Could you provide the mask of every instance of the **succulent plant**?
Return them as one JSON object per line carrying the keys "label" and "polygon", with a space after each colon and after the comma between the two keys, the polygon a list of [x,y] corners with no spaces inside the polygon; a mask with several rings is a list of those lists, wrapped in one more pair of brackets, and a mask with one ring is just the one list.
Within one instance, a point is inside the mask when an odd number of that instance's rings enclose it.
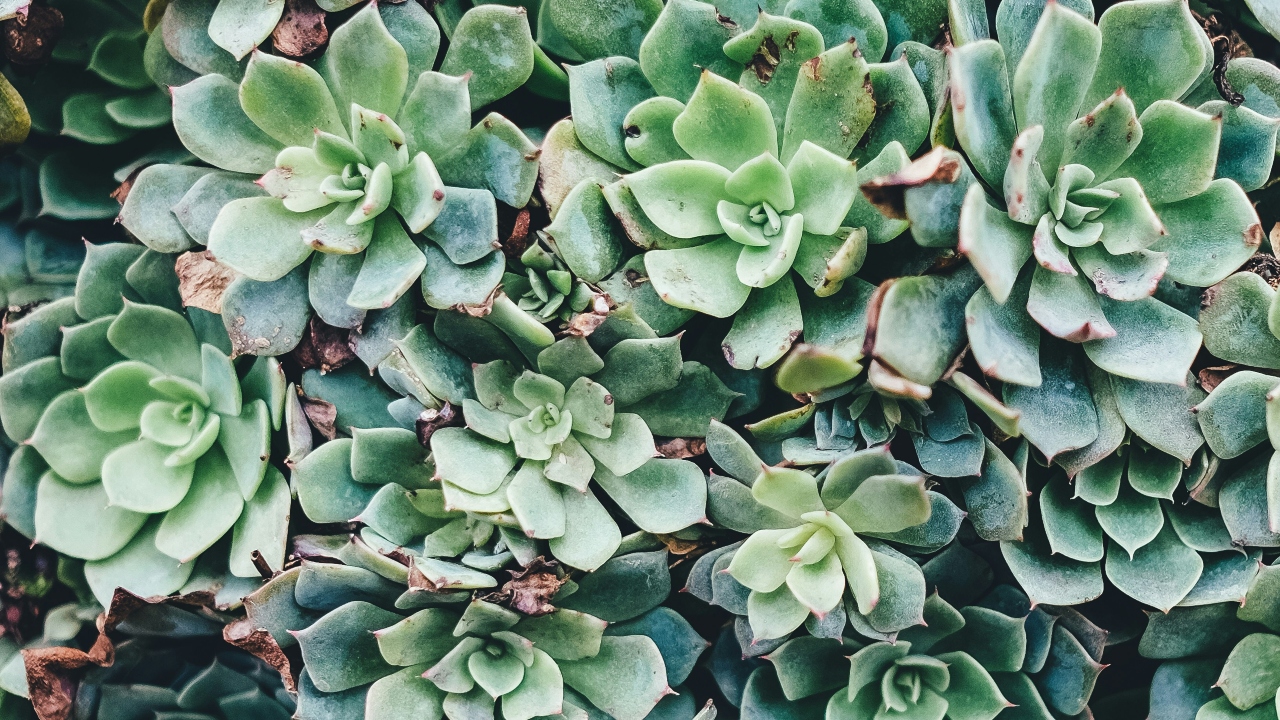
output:
{"label": "succulent plant", "polygon": [[[1035,601],[1067,605],[1085,602],[1103,594],[1103,574],[1118,590],[1145,604],[1167,612],[1175,606],[1198,606],[1244,592],[1249,567],[1256,564],[1261,554],[1240,547],[1253,542],[1233,537],[1224,521],[1232,504],[1229,498],[1203,496],[1200,491],[1218,471],[1216,458],[1200,453],[1190,469],[1184,470],[1180,461],[1133,438],[1114,454],[1076,474],[1069,482],[1060,469],[1032,473],[1034,483],[1043,483],[1038,497],[1039,520],[1024,542],[1003,542],[1002,549],[1014,575]],[[1175,497],[1183,485],[1192,490],[1189,498]],[[1074,570],[1069,582],[1059,575],[1065,566]],[[1216,482],[1233,473],[1223,468]]]}
{"label": "succulent plant", "polygon": [[[974,8],[940,72],[946,72],[956,140],[966,155],[940,146],[899,173],[863,185],[889,212],[911,220],[914,240],[925,247],[957,247],[982,278],[983,288],[966,300],[963,314],[974,358],[986,374],[1004,383],[1003,400],[1016,410],[1053,394],[1066,401],[1054,377],[1081,376],[1086,364],[1112,375],[1120,393],[1133,396],[1152,383],[1182,386],[1201,341],[1193,320],[1158,298],[1160,281],[1205,288],[1223,279],[1253,254],[1261,238],[1260,225],[1241,184],[1251,189],[1270,172],[1275,124],[1255,112],[1248,118],[1216,101],[1192,108],[1178,102],[1212,88],[1212,56],[1206,36],[1183,3],[1140,0],[1110,7],[1094,26],[1089,6],[1052,5],[1041,16],[998,13],[999,42],[986,38],[985,10]],[[1024,412],[1022,430],[1048,458],[1097,440],[1097,422],[1076,421],[1071,439]],[[913,383],[931,386],[946,368],[910,360],[902,342],[873,350],[877,361]],[[1132,40],[1155,26],[1171,39],[1161,50],[1179,69],[1158,77],[1133,74],[1151,50]],[[951,302],[949,328],[958,329],[957,299]],[[889,325],[881,307],[875,345]],[[1163,340],[1156,346],[1143,341],[1157,331]],[[1253,133],[1234,132],[1242,122],[1258,129]],[[1188,460],[1186,449],[1165,450]],[[1160,446],[1137,426],[1133,432]],[[893,329],[895,340],[910,329]]]}
{"label": "succulent plant", "polygon": [[[513,356],[468,366],[466,360],[438,340],[440,313],[436,333],[420,325],[401,341],[383,366],[393,368],[405,390],[422,402],[411,407],[438,407],[444,401],[462,409],[465,427],[441,427],[431,433],[429,457],[409,430],[352,430],[353,439],[332,441],[317,448],[298,465],[296,475],[305,513],[318,522],[361,520],[394,543],[405,545],[424,537],[428,555],[456,556],[492,537],[494,524],[501,532],[501,543],[527,560],[536,554],[526,545],[546,540],[550,554],[573,568],[594,569],[610,557],[623,541],[618,525],[598,500],[591,480],[641,529],[656,533],[672,533],[705,519],[706,486],[704,473],[692,462],[655,457],[654,434],[683,437],[704,435],[709,420],[723,416],[734,395],[702,364],[682,361],[678,338],[622,340],[599,353],[582,337],[570,336],[532,353],[540,372],[523,369],[524,361]],[[353,489],[340,504],[326,498],[336,485]],[[654,492],[662,493],[664,504],[648,502]],[[393,531],[383,515],[399,524]]]}
{"label": "succulent plant", "polygon": [[[868,243],[882,243],[902,232],[905,222],[886,222],[856,190],[859,162],[878,176],[904,167],[930,131],[930,103],[905,58],[881,64],[887,36],[880,10],[866,2],[821,12],[797,5],[773,8],[722,7],[684,0],[666,5],[635,51],[592,60],[569,70],[572,120],[552,128],[543,144],[542,192],[555,225],[564,225],[555,241],[562,254],[600,255],[603,237],[624,238],[645,251],[643,265],[625,268],[671,307],[636,309],[654,327],[671,322],[676,328],[696,312],[735,319],[725,342],[726,359],[739,370],[771,366],[810,325],[815,331],[858,299],[859,284],[851,279],[864,260]],[[789,271],[793,268],[814,293],[797,292]],[[853,328],[825,325],[851,345]],[[618,259],[597,264],[616,270]],[[922,25],[920,38],[933,39]],[[558,220],[565,211],[575,220]]]}
{"label": "succulent plant", "polygon": [[10,158],[0,163],[0,243],[4,248],[0,255],[0,288],[5,306],[19,306],[66,297],[74,292],[75,278],[84,257],[84,244],[65,223],[52,219],[32,217],[31,206],[39,206],[35,177],[36,167]]}
{"label": "succulent plant", "polygon": [[573,274],[557,256],[538,243],[533,243],[521,255],[519,261],[523,276],[510,272],[505,275],[503,283],[504,291],[519,298],[516,302],[519,308],[531,313],[546,322],[568,323],[574,314],[582,312],[591,306],[596,293],[587,285]]}
{"label": "succulent plant", "polygon": [[[504,262],[497,251],[497,200],[519,207],[528,201],[538,169],[535,147],[513,123],[492,112],[472,128],[469,113],[505,95],[521,84],[517,49],[495,48],[493,44],[530,42],[524,14],[501,5],[476,8],[434,72],[440,32],[429,14],[417,3],[368,5],[337,29],[316,67],[257,51],[249,59],[242,78],[209,73],[175,89],[175,128],[190,151],[215,168],[151,165],[139,175],[121,212],[121,223],[152,249],[175,253],[205,243],[218,260],[254,282],[237,293],[248,300],[241,310],[251,323],[273,309],[269,295],[309,296],[312,306],[329,325],[358,328],[368,311],[391,306],[421,275],[427,302],[436,307],[484,303],[502,278]],[[411,236],[425,232],[431,243],[420,247]]]}
{"label": "succulent plant", "polygon": [[57,0],[33,5],[23,26],[13,28],[7,75],[24,98],[34,136],[19,152],[39,165],[39,211],[42,215],[71,221],[108,219],[119,210],[111,192],[142,165],[154,162],[182,162],[191,158],[169,128],[171,107],[161,79],[153,80],[144,56],[148,40],[140,5],[96,0]]}
{"label": "succulent plant", "polygon": [[837,636],[849,616],[858,625],[879,633],[894,633],[918,621],[924,599],[924,582],[916,562],[879,539],[901,542],[907,546],[942,547],[956,535],[963,513],[943,495],[925,489],[925,478],[913,468],[900,466],[888,452],[887,446],[844,454],[816,474],[792,467],[768,467],[742,437],[726,426],[714,422],[708,437],[708,452],[729,476],[711,475],[707,513],[715,524],[751,535],[740,545],[726,546],[702,557],[690,577],[689,590],[712,603],[714,570],[730,575],[739,598],[732,605],[749,619],[753,643],[785,637],[812,616],[821,625],[830,617]]}
{"label": "succulent plant", "polygon": [[[717,679],[724,685],[735,674],[747,672],[738,701],[743,717],[791,717],[823,712],[827,718],[901,717],[944,718],[995,718],[1005,713],[1040,718],[1077,715],[1088,710],[1108,634],[1072,609],[1034,606],[1018,589],[1008,585],[989,586],[991,569],[973,552],[956,544],[934,558],[924,567],[932,589],[923,611],[923,622],[899,632],[895,639],[799,635],[768,651],[767,664],[755,666],[740,660],[719,668]],[[950,577],[948,571],[963,563],[964,570]]]}
{"label": "succulent plant", "polygon": [[[1225,496],[1219,493],[1224,518],[1234,538],[1247,545],[1271,546],[1265,539],[1280,529],[1280,499],[1270,492],[1257,493],[1262,486],[1245,491],[1257,483],[1269,484],[1280,466],[1275,450],[1280,449],[1280,417],[1276,410],[1276,378],[1265,371],[1280,364],[1280,303],[1268,282],[1253,272],[1239,272],[1211,289],[1199,320],[1207,351],[1226,363],[1230,373],[1193,407],[1209,453],[1223,460],[1238,459],[1250,469],[1240,471],[1241,483]],[[1250,505],[1260,501],[1267,511],[1262,516]]]}
{"label": "succulent plant", "polygon": [[[299,714],[327,710],[374,718],[396,709],[429,716],[529,718],[543,716],[576,718],[600,710],[615,718],[642,718],[669,693],[669,681],[681,682],[706,644],[678,614],[655,607],[642,583],[653,578],[651,571],[602,570],[625,588],[638,589],[631,600],[618,605],[611,586],[603,596],[599,585],[566,586],[554,601],[607,607],[616,624],[606,630],[608,622],[585,611],[556,607],[531,616],[464,592],[443,593],[411,585],[410,592],[374,572],[357,566],[307,562],[280,575],[246,600],[251,626],[268,630],[283,647],[300,646],[304,669],[299,690]],[[382,570],[399,564],[392,560],[376,566]]]}
{"label": "succulent plant", "polygon": [[27,536],[66,555],[87,561],[84,574],[104,606],[117,585],[144,596],[168,594],[183,587],[192,576],[197,558],[226,537],[224,568],[243,578],[260,574],[250,555],[256,551],[269,567],[282,566],[290,493],[282,475],[269,464],[271,428],[279,426],[285,384],[277,364],[268,358],[239,368],[227,357],[228,343],[216,317],[197,309],[181,310],[171,258],[132,244],[90,245],[73,296],[44,305],[5,327],[4,375],[0,380],[0,419],[9,438],[21,443],[5,475],[5,507],[8,522]]}
{"label": "succulent plant", "polygon": [[109,667],[91,669],[79,684],[73,712],[76,720],[109,720],[130,713],[154,713],[162,717],[169,714],[223,720],[250,717],[272,720],[285,720],[293,715],[296,703],[285,689],[278,672],[264,662],[242,651],[226,649],[216,653],[185,651],[172,643],[139,636],[121,643],[115,647],[115,660]]}
{"label": "succulent plant", "polygon": [[1280,624],[1277,603],[1277,567],[1255,562],[1243,580],[1244,591],[1224,601],[1196,606],[1175,608],[1166,615],[1153,616],[1142,634],[1139,650],[1144,657],[1164,661],[1156,671],[1150,689],[1152,708],[1159,703],[1169,708],[1166,717],[1232,718],[1241,717],[1271,717],[1275,712],[1277,683],[1269,670],[1271,658],[1279,641],[1274,633]]}

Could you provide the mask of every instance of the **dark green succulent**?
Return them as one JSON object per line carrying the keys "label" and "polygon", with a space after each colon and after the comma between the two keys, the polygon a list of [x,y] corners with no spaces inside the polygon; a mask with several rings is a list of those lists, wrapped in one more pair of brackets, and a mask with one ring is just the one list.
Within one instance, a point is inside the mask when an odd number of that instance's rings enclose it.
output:
{"label": "dark green succulent", "polygon": [[[299,691],[299,715],[340,711],[354,717],[379,718],[393,711],[429,717],[578,718],[602,711],[613,718],[641,720],[670,692],[669,684],[682,682],[706,644],[678,614],[654,606],[662,600],[643,584],[656,578],[651,567],[606,566],[600,572],[635,592],[621,605],[613,594],[617,586],[606,588],[586,580],[557,594],[554,602],[566,604],[532,616],[457,591],[447,592],[411,581],[409,590],[387,578],[393,559],[375,565],[383,574],[351,565],[308,563],[278,576],[246,600],[251,625],[268,630],[282,647],[299,646],[304,665]],[[589,613],[589,608],[600,608],[615,625]],[[341,551],[347,560],[372,557]]]}
{"label": "dark green succulent", "polygon": [[116,645],[114,662],[108,667],[91,669],[79,683],[72,716],[78,720],[112,720],[125,717],[136,717],[138,713],[153,713],[158,717],[211,718],[215,720],[238,720],[242,718],[258,718],[262,720],[286,720],[293,716],[297,703],[285,689],[278,672],[264,662],[241,651],[227,649],[215,654],[186,651],[162,640],[140,637]]}
{"label": "dark green succulent", "polygon": [[1276,632],[1280,627],[1280,567],[1256,563],[1224,578],[1238,589],[1228,600],[1195,606],[1174,608],[1166,615],[1154,615],[1145,629],[1139,647],[1142,656],[1164,661],[1157,670],[1150,687],[1151,708],[1165,707],[1162,717],[1226,718],[1272,718],[1278,713],[1276,695],[1280,682],[1275,679],[1273,659],[1280,645]]}
{"label": "dark green succulent", "polygon": [[54,219],[37,217],[31,207],[39,207],[35,166],[18,160],[11,159],[0,162],[0,226],[0,288],[4,295],[4,306],[13,307],[62,298],[73,294],[76,276],[83,261],[85,244],[68,224]]}
{"label": "dark green succulent", "polygon": [[[856,625],[849,632],[823,623],[807,623],[808,631],[781,642],[751,642],[750,637],[727,626],[711,653],[710,669],[729,702],[740,707],[743,718],[824,716],[831,719],[886,717],[923,718],[1033,718],[1074,717],[1087,712],[1096,681],[1102,669],[1108,633],[1073,609],[1034,605],[1013,585],[991,585],[992,568],[975,552],[957,543],[949,546],[926,563],[923,570],[931,591],[915,624],[887,636]],[[717,600],[726,600],[730,595],[719,590]]]}
{"label": "dark green succulent", "polygon": [[[171,112],[165,76],[156,74],[149,56],[165,50],[159,30],[149,36],[142,23],[145,3],[96,0],[55,0],[30,7],[30,32],[5,72],[26,101],[34,138],[19,151],[39,165],[40,214],[66,220],[103,220],[115,216],[119,207],[111,193],[143,165],[158,162],[182,162],[191,159],[170,129]],[[181,0],[175,3],[181,10],[200,3]]]}

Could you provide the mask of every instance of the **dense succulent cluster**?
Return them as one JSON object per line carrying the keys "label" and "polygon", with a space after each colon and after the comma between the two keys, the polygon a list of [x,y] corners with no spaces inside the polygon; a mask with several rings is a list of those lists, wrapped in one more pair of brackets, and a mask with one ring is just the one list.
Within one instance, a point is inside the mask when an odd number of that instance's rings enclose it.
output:
{"label": "dense succulent cluster", "polygon": [[0,288],[6,301],[0,371],[5,556],[0,564],[0,717],[514,720],[974,720],[1274,718],[1280,699],[1280,484],[1280,268],[1273,170],[1280,124],[1279,14],[1253,0],[1007,0],[982,2],[543,0],[535,3],[179,0],[17,0],[0,6],[6,81],[0,84],[0,144],[17,150],[0,165]]}

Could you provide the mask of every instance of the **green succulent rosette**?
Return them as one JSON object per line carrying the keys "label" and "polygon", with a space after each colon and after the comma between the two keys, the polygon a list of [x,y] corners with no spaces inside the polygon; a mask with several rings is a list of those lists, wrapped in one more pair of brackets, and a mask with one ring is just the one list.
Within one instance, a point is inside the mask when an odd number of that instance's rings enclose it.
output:
{"label": "green succulent rosette", "polygon": [[[1267,489],[1275,464],[1273,401],[1277,379],[1263,371],[1242,368],[1214,381],[1209,375],[1187,380],[1186,388],[1150,384],[1134,398],[1122,393],[1126,382],[1091,366],[1086,375],[1098,409],[1099,439],[1085,448],[1061,453],[1055,463],[1063,468],[1046,473],[1039,500],[1043,531],[1033,532],[1033,543],[1003,546],[1016,577],[1034,595],[1057,594],[1059,604],[1089,600],[1103,592],[1102,574],[1129,596],[1159,609],[1202,604],[1217,596],[1231,597],[1250,576],[1262,552],[1279,541],[1274,525],[1277,503]],[[1257,273],[1235,272],[1207,293],[1197,326],[1213,362],[1265,369],[1280,364],[1280,343],[1268,325],[1275,292]],[[1069,584],[1054,576],[1049,554],[1071,559],[1079,572]]]}
{"label": "green succulent rosette", "polygon": [[519,308],[534,315],[545,322],[558,322],[566,325],[575,314],[585,311],[592,305],[596,292],[580,279],[575,277],[562,260],[539,243],[533,243],[520,255],[518,267],[504,275],[503,287],[505,292],[517,298],[516,303]]}
{"label": "green succulent rosette", "polygon": [[[1114,454],[1068,478],[1060,470],[1032,473],[1032,484],[1042,484],[1038,494],[1039,520],[1022,541],[1002,543],[1002,550],[1015,577],[1035,600],[1064,605],[1088,602],[1104,592],[1103,577],[1123,593],[1144,604],[1166,612],[1177,606],[1198,606],[1243,592],[1261,557],[1261,550],[1246,548],[1259,540],[1242,536],[1236,520],[1241,503],[1234,494],[1205,493],[1213,476],[1234,486],[1252,481],[1248,469],[1217,466],[1218,460],[1202,450],[1188,469],[1178,460],[1133,438]],[[1055,578],[1054,564],[1073,568],[1071,579]],[[1179,496],[1183,485],[1190,489],[1189,498]]]}
{"label": "green succulent rosette", "polygon": [[[1090,8],[1054,4],[1037,17],[1003,13],[996,25],[999,43],[977,29],[955,37],[956,46],[946,58],[926,48],[909,48],[947,81],[956,140],[964,155],[940,146],[903,171],[863,185],[892,214],[910,220],[917,245],[958,249],[981,279],[980,289],[966,270],[889,281],[869,325],[876,328],[869,357],[918,396],[942,378],[967,341],[984,375],[1002,382],[997,395],[1009,409],[1021,413],[1020,431],[1051,461],[1073,451],[1090,459],[1067,461],[1082,466],[1114,452],[1123,434],[1103,433],[1101,396],[1115,397],[1133,434],[1187,464],[1199,443],[1197,431],[1163,430],[1138,409],[1150,404],[1187,407],[1196,403],[1187,373],[1202,344],[1185,288],[1211,286],[1225,278],[1253,254],[1262,238],[1258,218],[1244,190],[1270,171],[1276,125],[1256,112],[1212,102],[1194,107],[1184,104],[1213,91],[1211,52],[1204,32],[1183,3],[1144,1],[1116,4],[1093,25]],[[1138,39],[1156,27],[1170,40],[1160,50],[1176,70],[1154,76],[1134,70],[1153,62]],[[1056,423],[1043,409],[1070,403],[1081,407]],[[975,7],[966,28],[986,28],[984,13]],[[1243,172],[1242,158],[1250,158],[1259,171]],[[1236,132],[1252,122],[1258,133]]]}
{"label": "green succulent rosette", "polygon": [[[302,388],[313,397],[348,402],[336,421],[344,436],[302,452],[294,475],[304,512],[315,522],[362,522],[370,544],[459,562],[476,569],[495,570],[513,559],[525,564],[541,554],[585,571],[599,567],[625,542],[618,523],[597,497],[603,491],[633,524],[650,533],[675,533],[705,519],[707,478],[693,462],[657,457],[655,437],[702,437],[711,421],[724,417],[736,396],[707,366],[683,359],[678,338],[607,338],[614,315],[588,339],[573,335],[554,342],[549,330],[502,295],[486,317],[439,311],[432,326],[418,325],[389,347],[376,368],[400,397],[374,386],[365,372],[306,373]],[[446,404],[462,416],[431,431],[429,441],[419,441],[420,423],[433,423]],[[668,501],[656,506],[648,500],[657,491]]]}
{"label": "green succulent rosette", "polygon": [[[718,526],[749,535],[745,542],[715,549],[698,560],[687,589],[705,601],[722,605],[750,621],[748,637],[755,644],[786,637],[803,624],[812,623],[838,635],[849,622],[869,633],[893,634],[917,622],[925,599],[924,579],[916,562],[889,544],[900,544],[912,552],[928,552],[942,547],[955,537],[965,513],[940,492],[926,489],[924,476],[916,469],[893,460],[886,446],[836,455],[836,459],[806,468],[768,466],[744,438],[720,423],[713,423],[707,439],[709,454],[725,474],[713,473],[708,483],[708,518]],[[1022,498],[1023,512],[1004,513],[1004,522],[1020,530],[1025,516],[1025,496],[1014,472],[1014,478],[985,478],[985,486],[992,491],[1001,479],[1009,485],[1008,498],[1015,508]],[[974,504],[978,517],[994,517],[1005,508],[992,501],[985,507]]]}
{"label": "green succulent rosette", "polygon": [[[810,709],[833,719],[885,717],[930,718],[1066,717],[1087,713],[1097,677],[1106,666],[1101,659],[1109,634],[1072,609],[1034,606],[1019,589],[1006,584],[987,588],[991,575],[960,573],[935,586],[923,608],[923,621],[889,639],[804,635],[797,636],[768,651],[767,664],[757,668],[742,660],[717,668],[722,687],[732,677],[748,672],[737,699],[744,717],[784,717]],[[984,561],[972,551],[956,544],[925,565],[931,577],[947,577],[947,566],[988,570]],[[719,642],[737,646],[729,635]]]}
{"label": "green succulent rosette", "polygon": [[[474,367],[475,398],[462,401],[466,428],[443,428],[431,436],[431,449],[447,508],[513,519],[528,537],[547,541],[551,554],[570,566],[592,570],[611,556],[623,539],[620,531],[591,488],[593,480],[643,531],[671,534],[705,518],[706,486],[702,471],[688,461],[658,458],[650,422],[661,431],[689,428],[695,435],[700,417],[669,415],[655,404],[695,376],[710,374],[704,367],[680,360],[679,338],[620,341],[601,356],[582,338],[565,338],[538,354],[537,373],[500,360]],[[668,500],[659,506],[648,501],[656,491]]]}
{"label": "green succulent rosette", "polygon": [[[857,192],[858,163],[874,176],[900,170],[929,134],[933,102],[904,57],[885,63],[886,28],[879,9],[867,2],[820,10],[797,3],[775,8],[717,7],[684,0],[665,5],[635,52],[594,59],[569,69],[572,118],[552,127],[543,143],[541,190],[554,224],[546,231],[573,272],[589,282],[622,275],[637,283],[635,311],[658,332],[671,332],[698,313],[735,319],[725,343],[725,358],[738,370],[771,366],[801,337],[843,345],[843,365],[857,364],[861,330],[855,318],[866,284],[854,279],[870,244],[885,243],[905,230],[905,221],[887,221]],[[646,250],[642,261],[618,268],[624,255],[612,250],[620,239]],[[900,22],[894,33],[931,42],[937,31]],[[582,272],[586,268],[606,270],[596,278]]]}
{"label": "green succulent rosette", "polygon": [[270,567],[282,567],[290,494],[283,476],[269,464],[271,430],[279,425],[285,389],[279,365],[268,359],[239,367],[228,357],[229,345],[215,315],[181,307],[171,258],[132,244],[90,246],[73,296],[47,304],[6,326],[0,396],[0,419],[8,436],[20,443],[5,474],[5,519],[23,534],[70,557],[84,560],[88,584],[105,607],[117,586],[143,596],[164,595],[181,589],[193,576],[199,558],[216,545],[205,571],[249,578],[260,576],[251,555],[256,551]]}
{"label": "green succulent rosette", "polygon": [[209,73],[174,89],[175,127],[188,150],[214,167],[152,165],[139,175],[121,213],[121,223],[150,248],[177,253],[205,243],[218,260],[247,278],[234,294],[245,299],[243,314],[252,322],[287,297],[290,317],[307,314],[305,299],[328,325],[358,328],[368,311],[389,307],[421,277],[427,302],[436,307],[485,303],[502,278],[505,261],[497,250],[497,201],[520,208],[528,201],[537,175],[537,149],[511,121],[492,113],[473,127],[470,113],[515,90],[523,81],[499,44],[528,36],[526,17],[515,9],[492,5],[472,10],[468,34],[452,44],[435,72],[440,30],[420,4],[368,4],[334,32],[327,50],[313,66],[260,52],[252,54],[241,76]]}
{"label": "green succulent rosette", "polygon": [[[664,696],[686,678],[707,644],[680,615],[659,606],[667,591],[657,595],[645,584],[666,575],[664,559],[656,558],[657,567],[633,554],[602,568],[599,583],[587,576],[582,583],[557,595],[556,604],[529,615],[490,601],[471,598],[468,592],[424,586],[410,574],[408,591],[403,584],[404,565],[388,557],[369,565],[370,554],[351,553],[349,545],[338,553],[352,564],[306,562],[277,576],[245,601],[250,625],[268,631],[283,649],[298,647],[303,661],[298,700],[299,715],[325,710],[347,717],[377,718],[393,711],[430,717],[579,718],[590,712],[621,719],[646,717],[656,705],[693,706]],[[635,591],[621,604],[614,593],[621,586]]]}

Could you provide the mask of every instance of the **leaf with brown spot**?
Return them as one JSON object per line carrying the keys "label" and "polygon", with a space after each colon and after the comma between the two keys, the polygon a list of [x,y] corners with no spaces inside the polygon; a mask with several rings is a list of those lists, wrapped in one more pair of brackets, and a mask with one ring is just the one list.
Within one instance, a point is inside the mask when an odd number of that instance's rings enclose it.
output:
{"label": "leaf with brown spot", "polygon": [[905,189],[922,186],[930,182],[951,183],[956,181],[961,171],[961,158],[955,151],[940,146],[919,158],[900,171],[862,184],[861,189],[866,198],[887,216],[896,219],[907,219],[904,204]]}

